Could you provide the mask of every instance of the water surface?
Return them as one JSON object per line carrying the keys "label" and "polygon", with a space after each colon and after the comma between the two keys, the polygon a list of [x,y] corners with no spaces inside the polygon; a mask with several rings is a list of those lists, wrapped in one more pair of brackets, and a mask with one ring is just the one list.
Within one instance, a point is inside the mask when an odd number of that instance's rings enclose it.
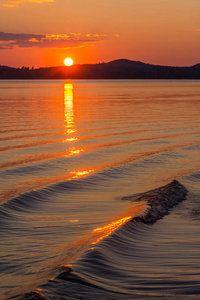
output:
{"label": "water surface", "polygon": [[[80,295],[76,294],[77,286],[67,285],[66,280],[59,282],[59,291],[52,286],[37,290],[52,299],[69,297],[91,299],[95,293],[96,299],[101,298],[145,297],[182,295],[181,297],[195,297],[200,294],[199,247],[200,215],[199,206],[200,184],[199,152],[200,148],[200,81],[142,81],[138,80],[72,81],[34,81],[0,81],[0,143],[0,159],[1,201],[0,207],[1,261],[1,294],[4,299],[33,290],[59,274],[70,264],[81,275],[81,264],[86,265],[85,278],[88,287],[80,281],[79,285]],[[149,191],[167,184],[176,179],[188,189],[187,199],[175,208],[171,213],[152,225],[146,224],[131,224],[129,218],[145,213],[147,209],[146,204],[138,201],[121,200],[126,196]],[[87,258],[88,249],[94,248],[100,251],[101,259],[94,273],[91,267],[91,259]],[[113,283],[117,275],[120,279],[117,286]],[[121,243],[115,231],[123,224],[122,228],[116,232],[121,236]],[[68,293],[62,292],[68,289]]]}

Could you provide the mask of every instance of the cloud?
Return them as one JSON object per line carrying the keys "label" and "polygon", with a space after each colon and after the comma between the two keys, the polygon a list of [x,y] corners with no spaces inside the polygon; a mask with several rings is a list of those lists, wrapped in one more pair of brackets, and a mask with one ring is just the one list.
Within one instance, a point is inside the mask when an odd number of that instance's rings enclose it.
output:
{"label": "cloud", "polygon": [[[25,48],[35,47],[42,48],[67,48],[82,47],[91,44],[103,41],[110,36],[107,35],[95,34],[88,34],[84,35],[80,33],[60,34],[57,35],[53,34],[38,34],[12,33],[8,33],[0,32],[0,48],[5,50],[12,49],[16,47]],[[112,36],[116,38],[116,35]]]}
{"label": "cloud", "polygon": [[8,7],[17,7],[19,3],[25,2],[40,3],[54,2],[54,0],[7,0],[7,3],[3,4],[3,6]]}

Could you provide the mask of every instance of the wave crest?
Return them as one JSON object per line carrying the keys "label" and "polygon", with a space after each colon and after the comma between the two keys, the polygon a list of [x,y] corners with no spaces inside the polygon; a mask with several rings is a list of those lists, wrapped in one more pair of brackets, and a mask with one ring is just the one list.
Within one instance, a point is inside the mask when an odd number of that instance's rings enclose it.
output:
{"label": "wave crest", "polygon": [[170,213],[170,210],[179,203],[186,199],[187,191],[186,187],[174,179],[172,182],[162,187],[149,191],[145,193],[135,195],[121,198],[124,200],[135,201],[146,201],[149,206],[149,209],[147,214],[134,218],[135,221],[139,221],[144,223],[147,224],[153,223]]}

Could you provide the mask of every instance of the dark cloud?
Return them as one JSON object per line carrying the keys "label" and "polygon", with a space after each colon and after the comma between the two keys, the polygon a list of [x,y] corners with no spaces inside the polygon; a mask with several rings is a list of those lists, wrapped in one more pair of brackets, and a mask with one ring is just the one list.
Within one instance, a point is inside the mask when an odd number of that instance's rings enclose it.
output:
{"label": "dark cloud", "polygon": [[11,49],[15,47],[28,48],[28,47],[51,48],[59,48],[82,47],[88,44],[99,42],[104,40],[108,36],[99,34],[90,34],[84,35],[75,33],[55,35],[53,34],[31,34],[19,33],[21,34],[13,33],[8,33],[0,32],[0,49]]}
{"label": "dark cloud", "polygon": [[5,41],[20,40],[18,41],[23,40],[29,40],[33,38],[38,39],[36,40],[41,40],[41,39],[46,37],[45,35],[31,34],[25,34],[21,33],[23,34],[8,33],[0,32],[0,41]]}

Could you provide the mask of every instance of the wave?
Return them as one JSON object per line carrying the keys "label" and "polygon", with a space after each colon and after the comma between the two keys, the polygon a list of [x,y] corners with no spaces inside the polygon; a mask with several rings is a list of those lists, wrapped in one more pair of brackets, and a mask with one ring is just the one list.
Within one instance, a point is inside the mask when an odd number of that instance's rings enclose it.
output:
{"label": "wave", "polygon": [[[71,157],[79,152],[83,161],[87,159],[87,156],[90,151],[90,158],[95,156],[97,151],[101,148],[112,148],[113,145],[103,144],[101,145],[92,145],[81,148],[74,148],[65,152],[36,154],[34,155],[29,154],[25,158],[4,162],[0,164],[1,169],[0,174],[2,177],[9,176],[15,177],[22,173],[20,185],[14,187],[10,185],[5,191],[3,188],[0,194],[2,202],[14,197],[19,194],[25,193],[29,190],[35,190],[60,181],[72,179],[72,175],[65,170],[63,175],[55,175],[58,165],[61,169],[68,161],[71,162]],[[132,153],[127,151],[126,155],[122,157],[119,157],[113,153],[111,158],[108,162],[96,164],[96,159],[91,164],[90,169],[96,171],[101,171],[105,169],[111,169],[115,168],[140,161],[141,164],[147,158],[164,154],[170,158],[177,153],[172,152],[187,146],[194,147],[199,146],[199,142],[198,140],[194,142],[177,143],[173,145],[152,146],[152,148],[147,151],[141,152],[143,151]],[[188,173],[200,169],[197,167],[194,168],[173,172],[169,178],[166,178],[166,183],[174,178],[180,177]],[[39,174],[45,173],[45,178],[38,176],[33,176],[31,180],[26,181],[24,174],[38,175]],[[198,158],[199,157],[191,159],[191,165],[194,164],[198,167]],[[161,157],[162,161],[163,163],[163,157]],[[48,169],[50,173],[47,173]]]}
{"label": "wave", "polygon": [[[143,210],[139,210],[137,214],[122,219],[101,228],[97,228],[94,232],[99,233],[98,243],[93,243],[81,258],[74,262],[72,266],[65,266],[65,271],[61,273],[55,278],[50,280],[45,284],[39,287],[35,291],[19,296],[19,299],[50,299],[129,299],[147,297],[163,296],[178,295],[191,295],[198,294],[198,280],[191,279],[188,270],[184,270],[185,274],[177,275],[173,277],[167,268],[169,263],[168,261],[169,257],[174,255],[174,250],[172,246],[169,251],[166,245],[160,242],[160,226],[158,227],[159,233],[156,232],[154,223],[158,220],[169,214],[173,207],[185,200],[188,192],[185,186],[174,179],[172,182],[164,186],[145,193],[133,195],[121,198],[122,201],[130,201],[136,204],[143,203]],[[156,239],[158,244],[154,244]],[[164,225],[163,230],[167,227]]]}
{"label": "wave", "polygon": [[172,182],[163,187],[144,193],[131,196],[122,198],[124,200],[135,201],[139,201],[144,200],[149,204],[150,208],[148,212],[145,216],[135,218],[136,221],[139,221],[147,224],[156,222],[156,221],[164,216],[169,213],[170,209],[177,205],[180,201],[181,202],[186,199],[187,189],[181,184],[178,181],[174,180]]}
{"label": "wave", "polygon": [[[166,143],[172,138],[180,137],[181,138],[187,136],[191,137],[191,134],[195,135],[199,135],[199,131],[195,132],[189,132],[175,133],[166,135],[160,134],[162,135],[157,135],[145,137],[134,138],[116,141],[108,142],[101,143],[93,145],[87,145],[83,148],[81,152],[89,151],[93,151],[99,149],[112,147],[121,146],[142,142],[155,141],[156,143],[158,139],[163,139],[164,143]],[[56,153],[51,153],[35,154],[27,155],[25,158],[16,160],[8,161],[4,162],[0,164],[0,169],[8,168],[29,163],[39,162],[40,161],[52,159],[59,157],[70,156],[73,154],[71,152],[67,153],[66,150]],[[64,140],[60,139],[50,139],[52,140],[35,141],[28,144],[3,146],[0,149],[0,151],[4,151],[22,149],[57,143],[58,143]],[[163,151],[171,151],[174,149],[185,147],[191,147],[198,146],[200,141],[198,136],[196,137],[195,142],[191,142],[191,140],[182,142],[181,141],[177,142],[172,145],[168,145]],[[39,134],[35,134],[36,137],[43,136],[43,135],[47,136],[46,132]],[[57,134],[52,132],[47,135],[55,135]],[[29,135],[30,137],[35,135]],[[82,139],[88,139],[87,138]]]}
{"label": "wave", "polygon": [[[163,128],[159,130],[151,129],[137,129],[126,131],[111,132],[100,134],[96,132],[99,130],[95,130],[95,131],[95,135],[79,137],[79,140],[90,140],[103,138],[108,137],[121,136],[145,133],[150,132],[154,133],[153,137],[151,136],[135,137],[134,142],[152,141],[160,139],[165,139],[163,140],[189,135],[187,136],[195,135],[199,135],[200,131],[195,131],[191,127],[192,131],[187,132],[169,133],[169,129],[170,128]],[[35,137],[38,138],[34,141],[31,139],[31,141],[27,143],[18,144],[2,146],[0,148],[0,152],[13,150],[20,149],[30,148],[35,147],[57,143],[63,142],[63,131],[56,132],[52,131],[54,132],[37,133],[8,136],[0,138],[0,141],[4,141],[15,140],[15,142],[20,139],[28,139]],[[42,140],[38,140],[39,137],[48,137],[50,136],[61,136],[61,138],[55,138]],[[163,133],[161,134],[155,134],[160,131]],[[84,130],[79,129],[79,132],[82,132]],[[106,130],[106,128],[102,128],[102,130]],[[166,130],[167,134],[163,134]],[[85,129],[84,132],[88,132]],[[172,128],[170,130],[174,129]]]}

